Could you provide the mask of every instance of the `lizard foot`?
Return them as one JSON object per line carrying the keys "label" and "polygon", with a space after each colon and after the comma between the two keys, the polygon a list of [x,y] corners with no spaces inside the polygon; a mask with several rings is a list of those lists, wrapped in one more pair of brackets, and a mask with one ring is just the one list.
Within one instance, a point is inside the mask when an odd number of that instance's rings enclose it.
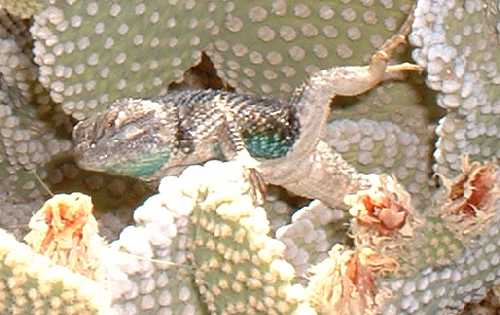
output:
{"label": "lizard foot", "polygon": [[252,199],[256,205],[263,205],[267,191],[267,188],[263,179],[260,173],[254,168],[248,168],[246,176],[250,184],[250,192]]}
{"label": "lizard foot", "polygon": [[244,175],[245,179],[249,182],[250,186],[250,194],[253,200],[256,205],[262,205],[264,201],[267,190],[265,183],[262,176],[258,171],[258,167],[260,163],[255,159],[245,150],[244,150],[237,153],[235,160],[240,163],[244,171]]}
{"label": "lizard foot", "polygon": [[378,69],[384,69],[383,80],[402,79],[406,78],[403,72],[408,71],[413,71],[422,72],[423,68],[417,64],[405,63],[393,65],[388,65],[389,60],[397,47],[404,44],[407,44],[406,37],[409,33],[414,19],[413,11],[412,10],[407,19],[403,24],[398,32],[385,41],[378,51],[373,54],[370,61],[370,67],[375,71]]}

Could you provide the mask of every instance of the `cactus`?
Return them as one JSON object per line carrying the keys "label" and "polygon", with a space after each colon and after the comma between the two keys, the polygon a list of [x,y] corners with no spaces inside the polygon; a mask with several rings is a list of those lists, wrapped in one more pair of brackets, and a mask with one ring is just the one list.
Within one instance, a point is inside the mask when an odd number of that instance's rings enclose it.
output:
{"label": "cactus", "polygon": [[[500,212],[499,183],[500,173],[494,164],[464,164],[464,174],[445,183],[432,211],[415,211],[412,207],[409,194],[392,177],[371,175],[371,187],[347,198],[352,216],[350,230],[354,243],[352,249],[338,244],[330,237],[325,240],[331,248],[326,258],[307,265],[311,276],[307,279],[297,279],[295,269],[287,260],[285,253],[295,244],[293,238],[283,242],[269,235],[270,228],[264,208],[254,206],[243,170],[237,162],[215,162],[189,167],[178,177],[167,177],[162,180],[158,194],[151,197],[133,213],[137,225],[127,227],[121,234],[120,239],[107,246],[95,243],[102,252],[98,259],[85,254],[94,251],[87,247],[72,253],[77,262],[97,263],[104,274],[95,274],[95,282],[87,279],[80,284],[91,283],[105,293],[99,301],[103,305],[110,303],[115,313],[207,313],[325,314],[335,310],[335,314],[402,314],[418,312],[426,314],[445,314],[449,308],[459,310],[467,302],[481,299],[493,284],[498,282],[499,259],[495,249],[499,234],[497,226]],[[58,221],[58,215],[83,214],[81,210],[90,209],[87,198],[77,196],[58,196],[46,203],[41,213],[53,215],[46,230],[51,231]],[[0,240],[6,252],[24,249],[23,258],[35,255],[5,233]],[[78,225],[69,225],[58,230],[65,233],[49,233],[56,244],[70,236],[75,240]],[[431,220],[440,222],[441,229],[425,233]],[[8,273],[14,267],[5,257],[3,268]],[[87,227],[88,236],[96,236],[96,229]],[[52,274],[42,270],[37,276],[43,278]],[[60,290],[69,290],[69,284],[63,283]],[[430,251],[435,252],[434,256],[421,255]],[[25,260],[21,268],[30,268]],[[87,211],[79,219],[91,215]],[[82,293],[81,300],[89,297]]]}
{"label": "cactus", "polygon": [[410,39],[413,45],[419,47],[413,51],[413,58],[428,71],[426,81],[427,85],[438,92],[437,104],[447,110],[446,116],[441,118],[437,131],[439,137],[434,155],[436,162],[435,171],[450,176],[460,171],[460,157],[465,154],[476,160],[489,160],[495,157],[500,157],[499,136],[500,121],[498,117],[500,110],[497,87],[500,82],[500,75],[497,70],[500,60],[497,48],[500,40],[498,33],[498,4],[494,1],[480,1],[476,2],[462,1],[451,2],[443,1],[420,1],[415,12],[416,17]]}
{"label": "cactus", "polygon": [[[26,111],[27,105],[24,98],[13,88],[9,87],[0,74],[0,123],[2,127],[2,135],[0,145],[0,173],[5,180],[0,184],[4,187],[2,190],[33,198],[39,197],[41,194],[35,175],[39,166],[47,162],[52,158],[70,149],[70,142],[67,140],[60,140],[56,138],[55,133],[51,130],[49,125],[37,119],[34,113]],[[43,173],[39,176],[45,177]]]}
{"label": "cactus", "polygon": [[43,195],[43,190],[38,183],[35,174],[42,178],[46,178],[46,171],[40,167],[62,153],[70,149],[70,141],[57,138],[55,131],[50,124],[38,118],[38,113],[41,109],[33,105],[47,106],[50,99],[37,80],[37,69],[33,62],[30,50],[32,45],[27,25],[23,21],[10,17],[0,10],[0,44],[2,48],[0,54],[0,124],[2,131],[0,138],[0,173],[4,179],[0,185],[3,191],[8,191],[14,200],[30,200],[39,198]]}
{"label": "cactus", "polygon": [[[340,209],[331,209],[316,200],[305,207],[295,212],[291,217],[291,222],[288,224],[283,224],[275,232],[276,238],[286,244],[285,258],[295,269],[298,281],[303,284],[310,266],[319,263],[328,257],[332,244],[343,243],[347,240],[346,234],[348,217],[345,211]],[[266,208],[266,212],[269,216],[270,209]]]}
{"label": "cactus", "polygon": [[[426,104],[430,104],[429,97],[422,94],[422,84],[414,79],[406,82],[393,82],[384,84],[357,98],[355,104],[344,104],[335,100],[332,113],[332,119],[328,126],[325,141],[361,172],[381,174],[383,173],[394,174],[398,179],[413,195],[412,200],[420,205],[428,202],[433,188],[428,175],[431,170],[431,155],[434,139],[432,127],[440,112],[426,107]],[[363,117],[364,113],[369,113],[371,117]]]}
{"label": "cactus", "polygon": [[56,312],[66,314],[109,314],[109,297],[107,292],[97,283],[81,275],[72,272],[68,269],[51,262],[48,258],[35,253],[26,245],[18,242],[10,234],[0,229],[0,264],[2,300],[0,312],[8,314],[47,314],[51,312]]}

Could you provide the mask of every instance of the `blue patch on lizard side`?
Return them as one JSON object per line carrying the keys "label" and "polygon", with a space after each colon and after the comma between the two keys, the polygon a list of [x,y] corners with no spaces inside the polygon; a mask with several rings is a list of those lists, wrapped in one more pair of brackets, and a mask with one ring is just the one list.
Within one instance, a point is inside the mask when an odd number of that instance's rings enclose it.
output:
{"label": "blue patch on lizard side", "polygon": [[169,161],[171,153],[169,149],[159,152],[151,153],[147,153],[143,155],[139,158],[131,160],[112,166],[109,171],[115,173],[128,176],[139,177],[145,177],[149,176],[153,174],[157,171]]}
{"label": "blue patch on lizard side", "polygon": [[259,158],[272,159],[281,157],[287,154],[292,145],[292,144],[277,133],[271,135],[258,133],[260,134],[256,134],[250,135],[244,139],[245,145],[251,156]]}

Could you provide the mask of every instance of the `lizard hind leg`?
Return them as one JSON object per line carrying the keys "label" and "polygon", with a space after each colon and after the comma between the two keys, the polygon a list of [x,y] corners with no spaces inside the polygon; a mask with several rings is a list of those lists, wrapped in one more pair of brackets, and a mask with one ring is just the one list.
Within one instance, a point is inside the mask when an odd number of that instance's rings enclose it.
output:
{"label": "lizard hind leg", "polygon": [[390,65],[389,62],[396,48],[402,44],[406,43],[406,37],[410,31],[413,18],[413,10],[409,15],[398,32],[386,40],[382,46],[373,54],[368,65],[364,66],[348,66],[334,67],[322,70],[312,75],[306,84],[295,91],[294,97],[290,100],[291,104],[297,108],[301,117],[301,126],[308,126],[319,119],[327,111],[326,107],[331,99],[337,95],[348,96],[354,96],[362,94],[372,89],[385,80],[396,79],[405,79],[403,71],[422,71],[421,67],[417,65],[409,63]]}
{"label": "lizard hind leg", "polygon": [[[293,190],[296,194],[315,198],[328,197],[328,193],[312,195],[307,193],[317,184],[309,175],[301,176],[299,165],[319,164],[309,158],[317,151],[316,146],[324,136],[330,112],[330,100],[337,95],[348,96],[354,96],[362,94],[374,88],[383,81],[391,79],[404,79],[404,71],[422,71],[421,66],[407,63],[396,65],[389,65],[389,60],[395,49],[400,45],[406,43],[406,37],[410,32],[413,21],[413,7],[406,20],[398,32],[386,40],[384,44],[372,56],[368,66],[343,66],[320,70],[311,76],[307,82],[296,90],[289,102],[296,110],[300,128],[300,132],[292,147],[285,157],[271,160],[263,160],[259,169],[264,176],[267,182],[283,186],[288,189],[300,181],[301,187]],[[299,174],[299,180],[296,179],[295,175]]]}
{"label": "lizard hind leg", "polygon": [[396,48],[403,44],[407,44],[406,38],[410,32],[414,18],[414,12],[415,6],[413,6],[407,18],[400,28],[398,32],[387,39],[379,49],[372,55],[369,66],[370,71],[376,72],[383,69],[384,73],[382,80],[393,79],[397,78],[402,79],[402,72],[407,71],[423,71],[422,67],[418,65],[410,63],[405,63],[394,65],[387,65],[388,61],[391,57]]}

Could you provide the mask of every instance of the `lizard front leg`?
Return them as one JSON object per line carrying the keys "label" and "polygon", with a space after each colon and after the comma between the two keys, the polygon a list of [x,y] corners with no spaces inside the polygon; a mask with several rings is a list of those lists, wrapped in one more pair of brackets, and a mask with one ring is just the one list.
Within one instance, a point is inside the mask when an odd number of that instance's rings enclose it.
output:
{"label": "lizard front leg", "polygon": [[[229,151],[233,151],[236,155],[233,159],[241,165],[245,172],[247,179],[250,184],[250,194],[255,204],[258,205],[263,204],[266,191],[266,187],[262,178],[257,169],[260,164],[257,160],[252,157],[245,145],[241,132],[241,127],[238,123],[232,108],[228,103],[223,94],[214,97],[213,104],[222,115],[225,122],[223,127],[228,143],[222,143],[222,145],[230,146]],[[223,138],[220,142],[224,142]]]}

